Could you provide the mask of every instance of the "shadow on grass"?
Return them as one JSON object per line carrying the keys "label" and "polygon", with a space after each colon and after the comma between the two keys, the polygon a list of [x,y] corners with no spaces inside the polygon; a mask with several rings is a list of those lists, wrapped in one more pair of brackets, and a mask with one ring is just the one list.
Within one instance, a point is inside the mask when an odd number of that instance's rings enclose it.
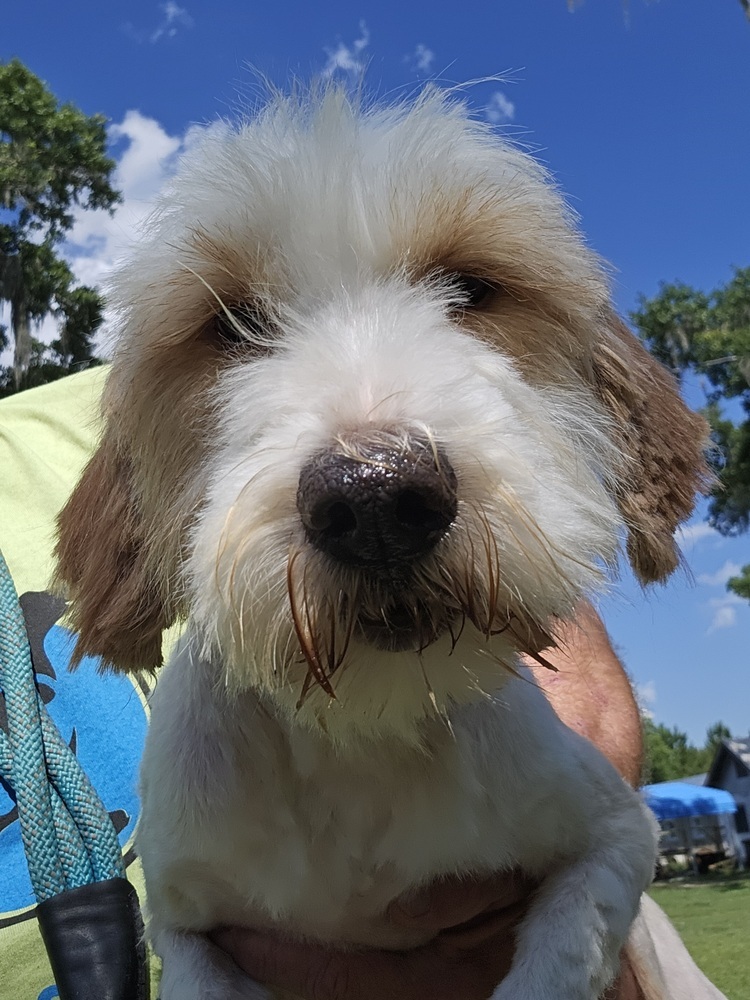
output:
{"label": "shadow on grass", "polygon": [[750,889],[750,870],[727,872],[710,872],[704,875],[684,874],[664,880],[655,881],[653,888],[708,887],[714,887],[723,892],[732,892],[745,889]]}

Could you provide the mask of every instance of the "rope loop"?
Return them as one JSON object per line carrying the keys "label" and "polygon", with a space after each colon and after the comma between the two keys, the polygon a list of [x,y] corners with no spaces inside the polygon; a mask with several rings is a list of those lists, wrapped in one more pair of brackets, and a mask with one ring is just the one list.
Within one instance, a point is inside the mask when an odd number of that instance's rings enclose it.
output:
{"label": "rope loop", "polygon": [[15,792],[23,843],[34,893],[39,903],[67,890],[125,875],[122,853],[111,819],[74,753],[61,736],[44,705],[37,689],[24,617],[7,564],[0,553],[0,692],[4,695],[8,728],[7,734],[0,730],[0,774]]}

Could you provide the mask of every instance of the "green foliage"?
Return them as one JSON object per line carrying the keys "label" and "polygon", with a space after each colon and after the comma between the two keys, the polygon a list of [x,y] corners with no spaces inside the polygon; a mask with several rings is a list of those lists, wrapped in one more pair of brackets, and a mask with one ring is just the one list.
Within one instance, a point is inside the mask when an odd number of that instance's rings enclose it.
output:
{"label": "green foliage", "polygon": [[[60,105],[42,81],[16,59],[0,65],[0,299],[9,302],[15,353],[11,379],[7,370],[0,372],[0,393],[55,377],[93,362],[91,338],[101,320],[102,304],[96,290],[76,286],[73,274],[56,250],[73,224],[76,209],[102,209],[110,211],[120,198],[109,182],[115,162],[106,156],[105,120],[99,115],[88,116],[70,104]],[[33,340],[32,325],[51,313],[59,322],[60,338],[47,348]]]}
{"label": "green foliage", "polygon": [[726,724],[718,722],[707,730],[706,741],[703,747],[696,747],[689,742],[686,734],[675,727],[671,729],[663,724],[657,724],[645,717],[643,721],[646,758],[644,782],[648,784],[679,779],[708,771],[721,740],[732,736]]}
{"label": "green foliage", "polygon": [[88,116],[70,104],[59,105],[47,87],[19,61],[15,59],[0,67],[0,190],[4,207],[18,213],[13,230],[25,236],[32,232],[41,232],[53,241],[64,235],[73,223],[73,206],[110,209],[118,198],[108,183],[114,164],[104,153],[106,142],[105,119],[100,115]]}
{"label": "green foliage", "polygon": [[710,752],[709,766],[714,755],[723,740],[730,739],[732,735],[730,729],[722,722],[718,722],[707,729],[707,734],[706,749]]}
{"label": "green foliage", "polygon": [[32,338],[30,350],[29,363],[18,380],[12,366],[0,366],[0,398],[31,388],[51,382],[75,371],[101,364],[101,360],[90,354],[83,363],[72,359],[61,347],[60,339],[47,344]]}
{"label": "green foliage", "polygon": [[737,268],[730,282],[707,295],[682,284],[662,284],[659,294],[651,300],[641,297],[638,309],[632,316],[651,352],[679,375],[690,369],[698,372],[707,380],[709,402],[716,404],[725,398],[740,397],[744,403],[750,404],[750,268]]}
{"label": "green foliage", "polygon": [[[712,429],[717,487],[712,496],[709,509],[709,522],[722,534],[733,535],[747,531],[750,526],[750,268],[737,269],[729,283],[707,294],[681,284],[663,284],[657,296],[649,300],[642,298],[632,318],[649,350],[680,377],[689,371],[701,377],[707,396],[706,414]],[[743,575],[730,581],[729,588],[744,597],[750,597],[750,576],[743,569]]]}
{"label": "green foliage", "polygon": [[742,567],[740,575],[729,578],[727,585],[729,589],[739,596],[744,598],[750,600],[750,566],[746,566]]}

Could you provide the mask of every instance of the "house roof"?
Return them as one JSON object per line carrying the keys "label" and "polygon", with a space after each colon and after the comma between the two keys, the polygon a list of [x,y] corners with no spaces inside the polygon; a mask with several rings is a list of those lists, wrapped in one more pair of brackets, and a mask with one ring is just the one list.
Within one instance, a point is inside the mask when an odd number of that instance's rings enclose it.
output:
{"label": "house roof", "polygon": [[724,741],[729,749],[733,752],[750,768],[750,737],[743,739],[729,739]]}
{"label": "house roof", "polygon": [[714,786],[718,781],[722,763],[726,755],[739,761],[750,771],[750,736],[746,738],[731,738],[722,740],[716,752],[706,779],[706,786]]}

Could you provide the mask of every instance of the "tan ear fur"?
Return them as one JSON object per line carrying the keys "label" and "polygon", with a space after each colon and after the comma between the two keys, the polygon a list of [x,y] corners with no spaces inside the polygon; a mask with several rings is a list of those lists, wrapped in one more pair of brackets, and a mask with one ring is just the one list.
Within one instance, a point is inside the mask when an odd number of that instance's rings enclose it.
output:
{"label": "tan ear fur", "polygon": [[679,565],[680,554],[673,536],[676,528],[692,514],[697,493],[706,493],[713,479],[704,458],[709,428],[704,418],[686,408],[672,377],[649,353],[618,317],[612,317],[609,324],[609,337],[599,346],[594,362],[594,374],[599,395],[615,423],[615,439],[627,460],[617,490],[617,503],[628,529],[627,552],[635,573],[642,583],[664,581]]}
{"label": "tan ear fur", "polygon": [[152,670],[162,663],[161,633],[170,623],[154,574],[147,562],[144,523],[134,488],[130,460],[109,429],[85,470],[79,482],[58,518],[56,587],[70,600],[69,621],[79,636],[73,658],[74,666],[87,654],[101,656],[106,666],[125,671]]}

